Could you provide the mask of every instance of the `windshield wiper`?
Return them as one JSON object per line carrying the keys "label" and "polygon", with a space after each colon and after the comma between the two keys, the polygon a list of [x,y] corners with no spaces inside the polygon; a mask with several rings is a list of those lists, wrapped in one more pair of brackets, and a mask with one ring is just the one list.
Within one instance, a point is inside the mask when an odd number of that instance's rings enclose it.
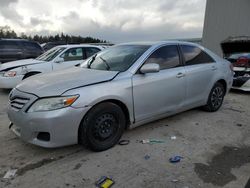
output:
{"label": "windshield wiper", "polygon": [[108,63],[104,58],[100,57],[99,58],[104,62],[105,66],[106,64],[107,70],[110,70],[110,67]]}
{"label": "windshield wiper", "polygon": [[91,65],[94,61],[97,55],[96,53],[92,58],[91,61],[88,62],[87,67],[88,68],[90,69],[91,67]]}

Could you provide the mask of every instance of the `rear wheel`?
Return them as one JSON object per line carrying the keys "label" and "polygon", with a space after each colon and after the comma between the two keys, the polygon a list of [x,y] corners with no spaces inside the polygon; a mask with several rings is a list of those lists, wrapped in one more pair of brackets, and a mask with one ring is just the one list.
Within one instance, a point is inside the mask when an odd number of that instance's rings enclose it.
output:
{"label": "rear wheel", "polygon": [[96,151],[101,151],[106,150],[114,146],[120,139],[125,128],[126,123],[125,116],[121,108],[117,105],[113,103],[108,102],[106,103],[102,103],[96,106],[90,110],[82,122],[80,126],[79,133],[79,139],[81,143],[88,146],[91,150]]}
{"label": "rear wheel", "polygon": [[210,92],[206,106],[203,107],[203,108],[205,111],[214,112],[218,110],[221,106],[223,102],[225,94],[225,89],[223,85],[221,83],[217,82],[213,87],[211,91]]}

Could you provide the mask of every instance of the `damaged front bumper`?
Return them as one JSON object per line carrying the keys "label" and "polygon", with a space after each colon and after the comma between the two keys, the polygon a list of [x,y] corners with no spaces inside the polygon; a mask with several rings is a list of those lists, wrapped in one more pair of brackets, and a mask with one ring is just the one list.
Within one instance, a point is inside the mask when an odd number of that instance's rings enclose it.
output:
{"label": "damaged front bumper", "polygon": [[235,72],[233,80],[233,84],[232,88],[235,89],[246,91],[250,91],[250,68],[238,67],[234,67],[234,72]]}

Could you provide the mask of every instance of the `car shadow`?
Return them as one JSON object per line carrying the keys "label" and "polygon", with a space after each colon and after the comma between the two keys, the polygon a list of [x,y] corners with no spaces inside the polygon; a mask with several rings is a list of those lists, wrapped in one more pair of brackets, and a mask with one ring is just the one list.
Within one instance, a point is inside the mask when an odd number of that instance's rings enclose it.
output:
{"label": "car shadow", "polygon": [[231,89],[230,92],[237,94],[249,95],[250,93],[250,91],[244,91],[235,89]]}
{"label": "car shadow", "polygon": [[11,89],[0,89],[0,94],[8,95],[10,93]]}

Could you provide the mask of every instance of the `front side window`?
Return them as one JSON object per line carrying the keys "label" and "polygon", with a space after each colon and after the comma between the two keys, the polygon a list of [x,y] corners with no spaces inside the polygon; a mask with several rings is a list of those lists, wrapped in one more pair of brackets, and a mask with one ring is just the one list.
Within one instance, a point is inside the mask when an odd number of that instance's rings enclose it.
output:
{"label": "front side window", "polygon": [[150,55],[150,57],[146,60],[145,64],[152,63],[154,63],[159,64],[160,68],[160,70],[172,68],[180,66],[180,60],[177,46],[175,45],[171,45],[169,46],[165,46],[158,49]]}
{"label": "front side window", "polygon": [[63,61],[70,61],[83,60],[84,58],[83,52],[82,48],[73,48],[68,50],[59,57],[61,57],[65,60]]}
{"label": "front side window", "polygon": [[36,58],[37,60],[46,61],[50,61],[52,60],[63,51],[65,50],[65,47],[55,47]]}
{"label": "front side window", "polygon": [[211,57],[205,52],[198,47],[194,46],[186,45],[181,45],[181,49],[185,60],[185,64],[188,65],[194,65],[199,64],[210,63],[215,62],[212,57]]}
{"label": "front side window", "polygon": [[92,69],[102,70],[113,71],[117,71],[122,72],[127,70],[131,65],[135,63],[135,61],[151,46],[147,45],[119,45],[121,46],[116,46],[108,48],[94,56],[82,64],[81,67],[85,67]]}

